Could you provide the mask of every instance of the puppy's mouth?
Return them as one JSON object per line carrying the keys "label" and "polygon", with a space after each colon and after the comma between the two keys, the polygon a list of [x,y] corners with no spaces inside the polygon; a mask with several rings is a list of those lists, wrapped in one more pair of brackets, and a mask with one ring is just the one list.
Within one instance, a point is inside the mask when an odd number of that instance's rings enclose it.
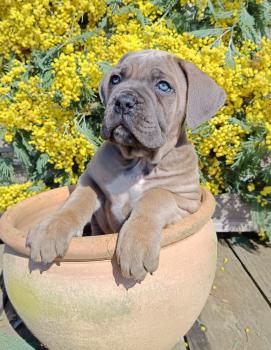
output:
{"label": "puppy's mouth", "polygon": [[126,146],[135,147],[140,145],[138,141],[130,131],[121,124],[112,129],[109,139],[113,142],[124,146]]}

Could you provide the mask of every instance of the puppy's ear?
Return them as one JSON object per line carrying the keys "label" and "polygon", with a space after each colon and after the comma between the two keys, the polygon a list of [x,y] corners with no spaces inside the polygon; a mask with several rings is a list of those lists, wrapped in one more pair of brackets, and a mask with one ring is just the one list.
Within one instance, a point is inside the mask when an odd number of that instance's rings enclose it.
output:
{"label": "puppy's ear", "polygon": [[118,62],[118,64],[124,63],[123,62],[124,60],[133,54],[134,54],[136,53],[132,51],[128,51],[127,53],[122,56]]}
{"label": "puppy's ear", "polygon": [[187,95],[186,118],[188,127],[193,129],[205,121],[214,116],[217,111],[222,107],[225,101],[226,97],[224,90],[220,87],[206,74],[199,69],[193,64],[178,58],[178,63],[181,68],[186,76],[188,89],[187,91]]}
{"label": "puppy's ear", "polygon": [[106,105],[108,96],[107,96],[108,94],[107,89],[109,81],[110,73],[110,72],[105,73],[105,74],[100,82],[99,87],[99,94],[101,102],[105,105]]}

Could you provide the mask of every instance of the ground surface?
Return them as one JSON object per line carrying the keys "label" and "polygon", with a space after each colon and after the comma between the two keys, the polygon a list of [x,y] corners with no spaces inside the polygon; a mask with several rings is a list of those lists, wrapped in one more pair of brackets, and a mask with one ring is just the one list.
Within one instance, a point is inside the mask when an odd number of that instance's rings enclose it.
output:
{"label": "ground surface", "polygon": [[[180,340],[180,344],[172,350],[271,350],[271,280],[270,276],[271,258],[271,246],[256,244],[252,237],[241,235],[233,235],[225,234],[224,237],[220,236],[218,248],[218,261],[215,281],[206,305],[198,320],[184,339]],[[0,287],[0,350],[38,350],[45,349],[26,328],[13,309],[5,294],[3,298],[3,283]],[[0,257],[4,246],[0,245]],[[4,310],[2,301],[4,299]]]}

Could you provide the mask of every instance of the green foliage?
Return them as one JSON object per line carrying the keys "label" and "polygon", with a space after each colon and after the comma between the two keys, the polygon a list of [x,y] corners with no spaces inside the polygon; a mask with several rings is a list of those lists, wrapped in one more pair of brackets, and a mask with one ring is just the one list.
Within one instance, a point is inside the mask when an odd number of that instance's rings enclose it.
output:
{"label": "green foliage", "polygon": [[249,13],[246,7],[242,6],[240,11],[238,23],[242,36],[245,40],[249,40],[255,42],[257,41],[257,36],[258,38],[257,32],[255,26],[255,18],[250,14]]}
{"label": "green foliage", "polygon": [[[247,141],[243,142],[241,151],[236,155],[234,164],[230,167],[224,166],[223,171],[226,191],[239,194],[242,199],[250,205],[252,212],[252,218],[255,225],[259,231],[265,231],[271,240],[271,196],[270,194],[260,200],[264,184],[271,184],[271,154],[265,144],[266,129],[263,125],[253,126],[253,130],[248,137]],[[249,183],[257,184],[256,188],[250,191],[248,187]]]}
{"label": "green foliage", "polygon": [[46,167],[48,163],[49,157],[47,154],[42,154],[37,157],[35,171],[36,171],[38,175],[42,175],[46,170]]}
{"label": "green foliage", "polygon": [[253,16],[254,20],[254,27],[256,32],[262,34],[260,35],[270,37],[271,17],[271,4],[270,0],[265,0],[260,4],[256,4],[255,1],[248,1],[247,6],[247,10],[250,15]]}
{"label": "green foliage", "polygon": [[171,22],[173,27],[180,33],[189,32],[197,37],[208,37],[212,36],[217,38],[214,45],[218,45],[223,40],[228,43],[228,49],[225,58],[229,66],[234,66],[234,57],[238,52],[236,44],[244,40],[249,40],[255,43],[259,41],[262,36],[270,36],[271,30],[271,2],[266,0],[259,4],[252,0],[245,2],[239,9],[234,23],[226,27],[214,27],[212,21],[212,17],[216,22],[222,19],[232,19],[234,11],[226,9],[226,1],[215,1],[209,0],[202,16],[198,15],[200,10],[196,5],[200,6],[200,2],[195,5],[180,6],[180,1],[152,0],[153,3],[164,11],[164,16]]}
{"label": "green foliage", "polygon": [[211,28],[207,29],[203,29],[192,31],[191,34],[192,34],[196,37],[198,37],[202,38],[208,36],[217,36],[218,34],[222,34],[227,30],[220,28]]}
{"label": "green foliage", "polygon": [[181,6],[180,1],[172,0],[169,1],[165,0],[152,0],[153,3],[163,11],[163,17],[167,19],[169,23],[171,22],[171,26],[175,28],[180,33],[187,32],[191,32],[195,30],[202,29],[207,29],[210,25],[210,21],[208,17],[205,17],[200,20],[199,21],[197,17],[198,11],[198,7],[189,5],[185,6]]}
{"label": "green foliage", "polygon": [[1,157],[0,160],[0,184],[6,185],[11,183],[12,182],[12,178],[14,171],[12,161],[13,160],[7,157]]}
{"label": "green foliage", "polygon": [[271,213],[270,208],[266,207],[267,208],[264,208],[260,205],[254,202],[251,206],[251,212],[252,220],[254,224],[254,226],[258,232],[265,232],[270,242],[271,240]]}
{"label": "green foliage", "polygon": [[25,145],[25,142],[23,142],[23,138],[21,133],[17,132],[13,140],[12,145],[14,153],[17,158],[21,163],[25,169],[29,169],[32,166],[31,157],[29,153],[29,151]]}
{"label": "green foliage", "polygon": [[88,118],[84,115],[83,115],[77,123],[76,121],[76,126],[77,128],[86,138],[88,140],[93,144],[95,151],[98,149],[102,142],[101,138],[97,135],[99,132],[100,127],[99,127],[96,122],[96,131],[94,127],[92,128],[91,126],[93,123],[92,117]]}
{"label": "green foliage", "polygon": [[[29,142],[32,136],[27,132],[17,129],[10,145],[10,150],[8,155],[4,154],[0,159],[0,185],[7,185],[16,182],[14,166],[16,165],[16,169],[21,167],[28,180],[35,182],[39,181],[49,187],[57,187],[53,180],[57,177],[63,178],[62,185],[69,185],[71,180],[64,170],[56,170],[50,162],[47,154],[38,152]],[[96,103],[94,109],[93,102],[97,100],[97,96],[91,89],[87,87],[87,81],[82,80],[83,84],[78,102],[72,102],[70,107],[74,112],[75,117],[74,121],[78,129],[93,144],[96,150],[100,146],[102,141],[99,135],[101,126],[101,118],[104,109],[101,105]],[[31,76],[37,76],[41,78],[41,83],[40,87],[44,90],[48,90],[55,78],[53,73],[52,66],[53,60],[59,56],[64,45],[71,42],[76,43],[87,40],[97,32],[86,32],[73,38],[67,42],[59,44],[45,52],[38,50],[33,50],[26,72],[21,75],[18,79],[14,79],[11,86],[12,87],[8,97],[12,100],[17,90],[16,87],[21,78],[26,83]],[[4,72],[10,71],[13,66],[14,54],[9,59],[4,62]],[[55,103],[60,103],[62,99],[61,91],[57,91],[54,97]],[[100,62],[100,66],[104,72],[110,68],[109,62]],[[0,131],[0,142],[4,143],[5,128],[1,126]]]}
{"label": "green foliage", "polygon": [[110,0],[106,2],[110,5],[113,14],[115,14],[122,15],[131,13],[135,14],[138,21],[142,26],[143,27],[148,24],[149,24],[149,20],[142,14],[138,7],[137,7],[132,3],[131,3],[127,5],[123,5],[123,2],[120,0]]}

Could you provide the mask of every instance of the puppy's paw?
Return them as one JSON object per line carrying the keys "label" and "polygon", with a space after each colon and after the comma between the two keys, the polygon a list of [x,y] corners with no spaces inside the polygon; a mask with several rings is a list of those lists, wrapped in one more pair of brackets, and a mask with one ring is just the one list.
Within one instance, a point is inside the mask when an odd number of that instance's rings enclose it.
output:
{"label": "puppy's paw", "polygon": [[160,233],[155,231],[147,231],[144,227],[140,228],[140,226],[129,225],[129,219],[123,226],[119,234],[116,252],[117,261],[120,266],[123,277],[132,278],[138,282],[143,281],[148,272],[153,273],[157,269],[159,264],[160,242]]}
{"label": "puppy's paw", "polygon": [[49,217],[33,227],[28,234],[26,242],[26,246],[30,247],[31,251],[31,259],[36,262],[50,263],[57,257],[63,257],[67,250],[69,244],[72,237],[78,234],[78,224],[76,223],[70,218],[65,215],[57,214]]}

